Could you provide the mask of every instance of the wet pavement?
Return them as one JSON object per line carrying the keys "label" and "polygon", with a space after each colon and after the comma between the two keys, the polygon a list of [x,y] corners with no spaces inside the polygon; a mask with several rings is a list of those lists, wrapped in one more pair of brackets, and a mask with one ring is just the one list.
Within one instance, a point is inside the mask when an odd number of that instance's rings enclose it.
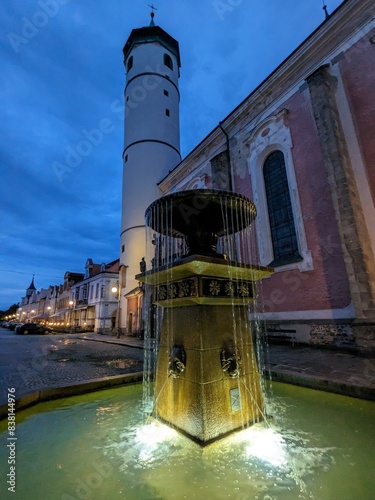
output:
{"label": "wet pavement", "polygon": [[[375,400],[375,356],[367,357],[349,352],[315,348],[304,346],[278,345],[270,344],[267,349],[265,357],[266,363],[266,371],[271,379],[338,393],[362,398]],[[143,341],[137,338],[126,336],[119,338],[91,333],[80,337],[80,338],[103,343],[108,343],[143,349]]]}
{"label": "wet pavement", "polygon": [[98,342],[86,341],[76,334],[39,336],[19,336],[6,330],[5,335],[1,335],[0,368],[0,405],[4,405],[7,398],[7,388],[14,388],[17,398],[30,393],[48,388],[61,387],[104,378],[139,372],[143,370],[143,350],[138,347],[127,346],[122,343],[117,345],[109,342],[102,342],[99,347]]}
{"label": "wet pavement", "polygon": [[[7,394],[6,387],[14,387],[18,397],[45,389],[63,387],[117,377],[142,371],[143,363],[143,340],[134,337],[126,336],[120,337],[90,333],[41,336],[37,339],[33,337],[15,336],[12,331],[1,336],[0,369],[0,406],[5,404]],[[270,345],[266,352],[266,373],[271,379],[362,398],[375,400],[375,357],[364,357],[350,353],[299,346],[279,345]]]}
{"label": "wet pavement", "polygon": [[273,380],[281,381],[303,386],[371,400],[375,400],[375,356],[365,356],[347,352],[301,346],[270,345],[268,351],[268,366]]}

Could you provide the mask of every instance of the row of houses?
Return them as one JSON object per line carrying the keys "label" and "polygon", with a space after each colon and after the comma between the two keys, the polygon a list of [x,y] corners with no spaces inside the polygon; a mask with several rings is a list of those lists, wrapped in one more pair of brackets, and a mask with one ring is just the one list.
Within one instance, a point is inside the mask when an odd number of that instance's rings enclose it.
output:
{"label": "row of houses", "polygon": [[45,289],[37,290],[34,283],[34,277],[24,296],[16,313],[17,320],[23,323],[30,322],[41,322],[61,330],[72,331],[94,331],[98,333],[114,334],[124,332],[119,321],[119,296],[122,285],[119,270],[119,259],[108,263],[95,264],[92,259],[88,258],[85,265],[85,273],[65,272],[63,284],[51,285]]}

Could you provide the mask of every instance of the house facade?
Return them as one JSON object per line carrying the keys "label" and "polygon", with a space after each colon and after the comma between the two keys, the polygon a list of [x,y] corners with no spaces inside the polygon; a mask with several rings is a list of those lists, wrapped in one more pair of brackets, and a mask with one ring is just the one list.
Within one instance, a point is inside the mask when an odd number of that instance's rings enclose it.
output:
{"label": "house facade", "polygon": [[71,288],[70,295],[72,323],[74,327],[94,331],[98,333],[112,333],[118,326],[118,301],[119,279],[119,259],[108,264],[97,264],[93,263],[92,259],[87,259],[85,269],[84,279],[74,284]]}

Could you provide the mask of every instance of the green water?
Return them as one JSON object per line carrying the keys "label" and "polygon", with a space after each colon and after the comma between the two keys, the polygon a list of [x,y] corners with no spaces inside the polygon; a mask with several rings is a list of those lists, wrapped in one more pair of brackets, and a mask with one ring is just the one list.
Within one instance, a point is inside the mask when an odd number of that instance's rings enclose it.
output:
{"label": "green water", "polygon": [[7,476],[9,472],[6,421],[0,422],[0,498],[23,500],[121,499],[130,500],[230,499],[239,500],[307,499],[330,500],[375,499],[375,403],[287,385],[274,383],[271,413],[275,416],[269,424],[259,424],[203,449],[168,428],[153,422],[145,423],[141,408],[142,386],[125,387],[47,403],[18,413],[16,429],[16,493],[7,492]]}

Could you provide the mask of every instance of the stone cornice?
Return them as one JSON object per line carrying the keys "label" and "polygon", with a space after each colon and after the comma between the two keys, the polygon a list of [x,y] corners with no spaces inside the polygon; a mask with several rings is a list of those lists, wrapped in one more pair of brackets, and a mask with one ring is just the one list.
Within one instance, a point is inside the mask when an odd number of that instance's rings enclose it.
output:
{"label": "stone cornice", "polygon": [[[279,98],[294,86],[300,84],[312,73],[329,60],[333,53],[375,18],[375,5],[373,0],[347,0],[342,6],[338,8],[335,14],[322,24],[273,71],[223,122],[227,127],[231,127],[246,114],[248,121],[253,119],[262,112],[272,103]],[[249,113],[249,108],[256,113]],[[262,108],[258,104],[263,104]]]}
{"label": "stone cornice", "polygon": [[[335,51],[352,37],[359,32],[375,18],[375,5],[373,0],[347,0],[299,46],[243,101],[221,122],[227,132],[236,127],[241,129],[257,117],[295,86],[301,83],[322,64],[326,63]],[[225,138],[219,125],[194,148],[158,185],[163,192],[169,192],[186,175],[196,169],[201,163],[200,158],[207,160],[207,149],[213,155],[213,149],[225,146]]]}

